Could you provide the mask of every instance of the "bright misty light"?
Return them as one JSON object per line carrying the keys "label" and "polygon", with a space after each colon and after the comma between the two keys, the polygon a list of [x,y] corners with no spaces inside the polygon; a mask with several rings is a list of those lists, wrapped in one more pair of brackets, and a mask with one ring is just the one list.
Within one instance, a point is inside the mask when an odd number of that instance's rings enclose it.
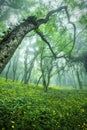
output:
{"label": "bright misty light", "polygon": [[50,1],[48,0],[43,0],[44,3],[48,3]]}
{"label": "bright misty light", "polygon": [[16,24],[18,22],[17,17],[16,15],[11,15],[9,20],[12,25]]}
{"label": "bright misty light", "polygon": [[58,8],[58,5],[63,1],[61,0],[52,0],[54,1],[50,0],[42,0],[42,2],[50,7],[54,8]]}

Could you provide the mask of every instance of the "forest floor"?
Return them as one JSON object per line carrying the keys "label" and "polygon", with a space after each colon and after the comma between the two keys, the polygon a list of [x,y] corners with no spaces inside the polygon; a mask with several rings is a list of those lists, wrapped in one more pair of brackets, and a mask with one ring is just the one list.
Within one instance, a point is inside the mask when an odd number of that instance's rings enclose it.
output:
{"label": "forest floor", "polygon": [[18,82],[7,81],[6,83],[5,79],[0,79],[0,130],[87,130],[87,90],[64,89],[63,88],[55,87],[49,87],[49,88],[48,92],[44,92],[42,86],[36,86],[33,84],[29,84],[25,85]]}

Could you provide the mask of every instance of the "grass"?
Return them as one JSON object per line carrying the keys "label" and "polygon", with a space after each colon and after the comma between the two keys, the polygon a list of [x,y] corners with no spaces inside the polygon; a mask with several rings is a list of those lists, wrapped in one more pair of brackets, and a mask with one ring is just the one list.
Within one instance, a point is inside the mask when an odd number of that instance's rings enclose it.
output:
{"label": "grass", "polygon": [[8,82],[5,82],[5,79],[0,79],[0,126],[1,130],[87,130],[87,94],[86,90],[65,89],[61,88],[54,87],[50,87],[47,93],[44,92],[42,86],[40,86],[36,87],[34,84],[26,85],[22,84],[18,82],[13,82],[9,80]]}

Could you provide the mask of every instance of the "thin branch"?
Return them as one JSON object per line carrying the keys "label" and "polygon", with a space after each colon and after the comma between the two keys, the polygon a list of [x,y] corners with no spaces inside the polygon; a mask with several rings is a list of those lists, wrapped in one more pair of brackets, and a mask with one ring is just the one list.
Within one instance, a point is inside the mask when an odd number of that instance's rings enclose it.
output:
{"label": "thin branch", "polygon": [[52,10],[49,12],[48,13],[44,19],[41,19],[37,20],[38,24],[36,25],[40,26],[40,24],[47,23],[49,19],[49,17],[53,15],[53,14],[58,12],[64,9],[64,11],[67,7],[68,6],[63,6],[59,8],[58,9]]}
{"label": "thin branch", "polygon": [[56,13],[62,10],[63,8],[64,10],[68,7],[67,6],[63,6],[59,8],[51,11],[47,14],[45,19],[49,20],[49,17],[55,13]]}
{"label": "thin branch", "polygon": [[[68,56],[63,55],[61,56],[57,56],[57,55],[53,50],[50,44],[46,39],[43,34],[43,33],[37,30],[36,31],[36,32],[41,38],[48,46],[54,57],[55,58],[64,58],[62,57],[66,58]],[[69,44],[69,43],[68,42],[68,44]],[[52,56],[51,55],[51,57],[52,57]]]}
{"label": "thin branch", "polygon": [[71,53],[74,47],[76,39],[76,27],[74,23],[70,21],[70,17],[66,6],[65,11],[67,15],[68,20],[68,24],[69,22],[73,27],[74,31],[73,40],[73,45],[70,51],[70,53]]}
{"label": "thin branch", "polygon": [[[73,41],[73,45],[70,51],[69,50],[69,55],[70,55],[74,47],[76,39],[76,28],[75,24],[71,21],[70,22],[70,18],[67,8],[67,6],[63,6],[59,8],[51,11],[49,12],[48,13],[45,18],[46,19],[41,19],[37,20],[39,26],[41,25],[39,24],[47,23],[49,19],[49,17],[55,13],[56,13],[64,9],[66,13],[68,21],[68,23],[72,25],[74,30]],[[49,48],[54,56],[57,58],[56,55],[53,50],[51,46],[48,41],[44,38],[43,34],[37,31],[37,34],[41,37],[44,42],[46,42],[49,47]]]}
{"label": "thin branch", "polygon": [[36,32],[41,38],[48,46],[54,57],[56,58],[56,55],[53,50],[50,44],[46,39],[43,34],[43,33],[37,30],[36,31]]}

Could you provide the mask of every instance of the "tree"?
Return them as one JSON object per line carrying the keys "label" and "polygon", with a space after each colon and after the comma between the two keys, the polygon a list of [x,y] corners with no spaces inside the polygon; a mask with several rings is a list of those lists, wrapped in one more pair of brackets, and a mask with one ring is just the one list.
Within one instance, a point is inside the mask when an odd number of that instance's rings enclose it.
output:
{"label": "tree", "polygon": [[17,68],[18,64],[19,54],[19,49],[14,57],[12,66],[13,76],[13,81],[17,80],[16,79]]}
{"label": "tree", "polygon": [[41,73],[42,83],[44,87],[44,91],[47,92],[49,84],[50,84],[51,74],[53,67],[53,60],[54,62],[53,58],[45,57],[44,55],[44,51],[45,51],[43,47],[41,54],[40,58],[41,56],[40,63]]}
{"label": "tree", "polygon": [[[5,36],[1,41],[0,44],[1,44],[0,49],[1,50],[0,53],[0,72],[2,72],[2,71],[9,60],[12,56],[15,51],[23,39],[26,34],[33,30],[37,31],[36,32],[49,47],[49,49],[50,49],[52,53],[55,57],[56,59],[56,55],[51,47],[51,46],[48,41],[44,38],[43,34],[39,31],[38,30],[38,29],[40,25],[48,22],[51,15],[62,10],[65,10],[66,14],[67,14],[68,22],[73,26],[74,30],[74,42],[75,44],[75,38],[76,28],[74,24],[74,23],[71,22],[69,16],[67,9],[67,6],[63,6],[55,10],[50,11],[46,16],[44,19],[38,19],[34,16],[31,16],[24,20],[24,22],[23,22],[12,30],[9,29],[7,34]],[[71,52],[74,46],[74,44],[73,45],[73,46],[70,51]]]}
{"label": "tree", "polygon": [[31,76],[32,70],[34,66],[34,63],[38,55],[38,52],[37,51],[33,50],[35,51],[34,54],[33,58],[31,59],[29,58],[29,54],[30,52],[28,47],[26,47],[24,59],[24,73],[22,81],[24,81],[24,82],[26,85],[29,81]]}
{"label": "tree", "polygon": [[8,80],[9,68],[10,70],[11,64],[11,60],[8,64],[8,67],[7,68],[5,78],[6,76],[6,82]]}

